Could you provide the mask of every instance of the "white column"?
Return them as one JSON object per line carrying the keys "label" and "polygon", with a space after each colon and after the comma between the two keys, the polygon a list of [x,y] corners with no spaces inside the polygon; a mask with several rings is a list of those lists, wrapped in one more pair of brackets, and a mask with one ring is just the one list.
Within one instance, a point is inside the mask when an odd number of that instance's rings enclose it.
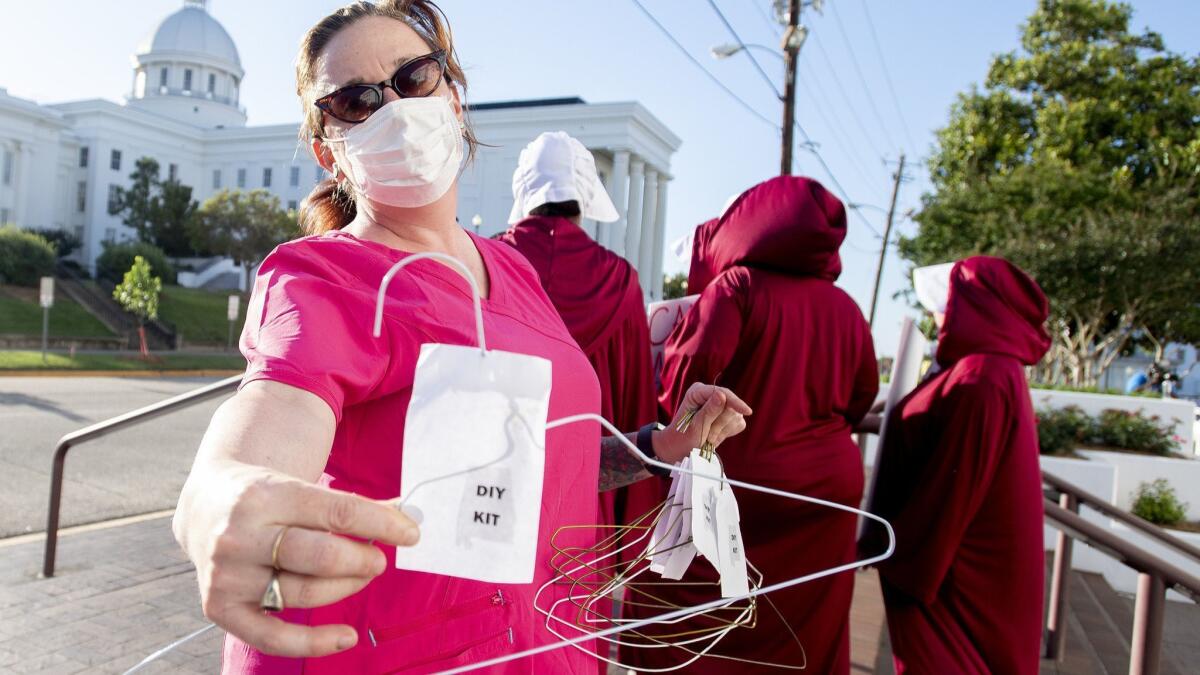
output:
{"label": "white column", "polygon": [[653,272],[653,245],[658,233],[657,212],[658,190],[658,172],[651,168],[646,170],[643,201],[643,208],[642,225],[639,240],[639,250],[637,268],[643,293],[644,300],[649,298],[651,284]]}
{"label": "white column", "polygon": [[656,203],[655,231],[653,247],[651,281],[649,286],[651,300],[661,300],[663,295],[663,261],[664,257],[668,185],[671,178],[664,174],[657,183],[658,193]]}
{"label": "white column", "polygon": [[644,180],[644,160],[634,157],[631,161],[629,184],[628,206],[626,212],[626,228],[624,240],[618,253],[624,256],[636,269],[640,250],[639,244],[643,218],[643,201],[645,185]]}
{"label": "white column", "polygon": [[605,229],[605,235],[600,243],[609,249],[618,252],[618,242],[623,243],[626,223],[626,206],[628,190],[628,175],[630,164],[630,153],[625,150],[614,151],[610,195],[620,218],[615,222],[609,224]]}
{"label": "white column", "polygon": [[[13,143],[13,170],[12,183],[13,197],[12,222],[21,227],[27,228],[31,226],[27,217],[26,208],[29,195],[27,193],[31,184],[33,164],[32,157],[33,153],[32,148],[28,143],[17,142]],[[50,227],[51,223],[43,224],[38,223],[39,227]]]}

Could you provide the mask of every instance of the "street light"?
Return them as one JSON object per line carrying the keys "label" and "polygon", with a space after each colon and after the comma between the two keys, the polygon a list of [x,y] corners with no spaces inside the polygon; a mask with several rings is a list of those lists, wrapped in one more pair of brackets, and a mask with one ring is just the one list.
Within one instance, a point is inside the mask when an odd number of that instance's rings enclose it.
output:
{"label": "street light", "polygon": [[784,57],[772,48],[758,44],[748,44],[744,46],[737,44],[728,43],[711,47],[710,52],[713,58],[720,60],[733,56],[740,52],[745,48],[750,50],[750,48],[766,52],[783,61]]}

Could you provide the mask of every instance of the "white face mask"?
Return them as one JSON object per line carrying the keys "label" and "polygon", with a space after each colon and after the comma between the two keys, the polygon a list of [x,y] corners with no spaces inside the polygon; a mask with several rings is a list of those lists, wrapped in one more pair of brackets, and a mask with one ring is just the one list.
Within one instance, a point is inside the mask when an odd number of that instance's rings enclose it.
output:
{"label": "white face mask", "polygon": [[428,205],[445,195],[456,179],[463,158],[463,140],[461,127],[447,99],[440,96],[400,99],[388,103],[363,122],[350,128],[342,138],[329,138],[325,142],[344,142],[346,160],[345,175],[358,194],[375,203],[397,207],[412,208]]}

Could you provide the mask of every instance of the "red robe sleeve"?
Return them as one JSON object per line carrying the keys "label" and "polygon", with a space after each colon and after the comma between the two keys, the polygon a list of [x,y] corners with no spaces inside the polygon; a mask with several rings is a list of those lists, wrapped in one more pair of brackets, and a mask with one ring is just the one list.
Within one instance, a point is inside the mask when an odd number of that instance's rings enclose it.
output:
{"label": "red robe sleeve", "polygon": [[859,342],[861,346],[859,350],[859,361],[854,377],[854,383],[849,403],[846,410],[845,418],[850,425],[854,426],[865,417],[873,405],[879,390],[879,376],[877,360],[874,350],[874,343],[869,324],[859,319],[860,329]]}
{"label": "red robe sleeve", "polygon": [[939,405],[937,419],[944,429],[923,470],[915,474],[911,497],[892,520],[897,544],[893,557],[881,564],[880,569],[887,581],[904,593],[927,604],[933,602],[954,559],[962,537],[986,497],[1007,443],[1010,414],[1002,391],[993,385],[979,382],[952,384]]}
{"label": "red robe sleeve", "polygon": [[737,269],[725,274],[706,287],[680,324],[675,327],[668,339],[665,347],[662,377],[663,390],[659,399],[663,416],[670,418],[682,402],[689,386],[696,382],[715,383],[736,352],[744,323],[745,274]]}

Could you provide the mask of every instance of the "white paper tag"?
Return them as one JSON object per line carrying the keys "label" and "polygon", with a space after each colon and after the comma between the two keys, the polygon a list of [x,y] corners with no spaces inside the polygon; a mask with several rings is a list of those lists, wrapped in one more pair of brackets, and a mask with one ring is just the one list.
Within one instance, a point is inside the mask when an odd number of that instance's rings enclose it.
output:
{"label": "white paper tag", "polygon": [[[692,540],[691,517],[690,513],[692,476],[688,473],[681,472],[676,474],[680,484],[679,493],[677,499],[681,505],[686,505],[679,515],[680,528],[676,542],[661,572],[663,578],[674,580],[679,580],[689,567],[697,552]],[[690,458],[684,458],[682,465],[685,469],[690,466]]]}
{"label": "white paper tag", "polygon": [[479,348],[427,343],[421,347],[405,426],[400,495],[405,508],[422,514],[421,538],[417,546],[397,548],[396,567],[495,583],[529,583],[533,581],[539,531],[545,457],[545,430],[551,385],[551,363],[543,358],[498,351],[481,352]]}
{"label": "white paper tag", "polygon": [[691,496],[691,527],[694,546],[700,554],[710,561],[716,569],[720,569],[718,555],[716,510],[722,483],[716,479],[722,475],[722,470],[715,453],[706,459],[699,450],[693,450],[690,457],[693,470]]}
{"label": "white paper tag", "polygon": [[663,509],[652,533],[648,547],[651,571],[661,574],[665,564],[670,555],[672,529],[679,517],[681,502],[679,498],[680,478],[682,474],[676,473],[673,477]]}
{"label": "white paper tag", "polygon": [[732,487],[725,483],[719,497],[717,508],[717,521],[719,533],[718,550],[722,597],[728,598],[744,595],[749,592],[749,585],[744,547],[740,527],[740,516],[736,500]]}

